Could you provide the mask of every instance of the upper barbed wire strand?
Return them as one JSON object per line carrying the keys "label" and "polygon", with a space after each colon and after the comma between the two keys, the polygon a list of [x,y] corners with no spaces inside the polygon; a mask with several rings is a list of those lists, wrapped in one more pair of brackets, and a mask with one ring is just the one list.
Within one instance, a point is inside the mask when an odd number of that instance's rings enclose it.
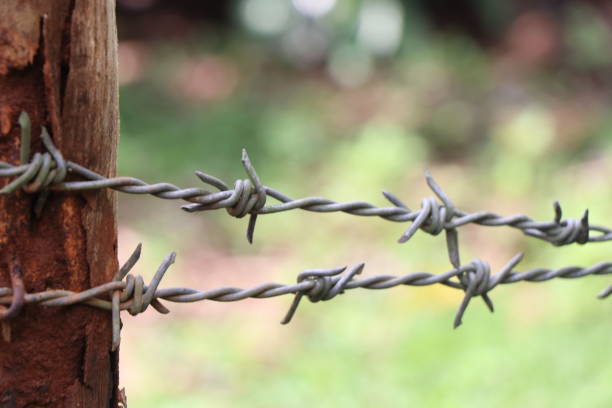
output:
{"label": "upper barbed wire strand", "polygon": [[[239,218],[250,215],[246,238],[252,243],[257,216],[299,209],[314,212],[341,212],[361,216],[374,216],[396,222],[413,222],[400,238],[400,242],[406,242],[419,229],[435,235],[444,230],[451,230],[470,223],[486,226],[507,226],[521,230],[524,234],[559,245],[575,243],[599,242],[612,240],[612,228],[589,224],[588,209],[580,220],[561,219],[562,212],[558,202],[554,203],[555,216],[553,221],[541,222],[524,215],[503,216],[485,211],[470,213],[455,208],[451,201],[435,181],[430,173],[426,171],[427,184],[441,201],[442,205],[433,197],[424,199],[420,209],[413,211],[392,193],[383,192],[384,197],[393,205],[389,207],[380,207],[364,201],[356,201],[341,203],[321,197],[311,197],[295,199],[262,184],[245,149],[242,153],[242,164],[248,176],[247,180],[237,180],[233,189],[216,177],[196,170],[196,174],[201,181],[219,190],[214,193],[201,188],[181,188],[169,183],[149,184],[134,177],[120,177],[108,178],[75,163],[65,160],[44,129],[41,136],[48,152],[35,154],[27,165],[23,161],[29,154],[30,127],[28,115],[23,112],[19,119],[22,126],[22,138],[21,165],[17,166],[0,161],[0,177],[17,177],[0,190],[0,194],[7,194],[23,187],[27,192],[68,191],[82,191],[109,188],[129,194],[149,194],[162,199],[179,199],[189,202],[183,209],[189,212],[206,211],[225,208],[229,214]],[[67,174],[77,175],[85,181],[64,181]],[[276,199],[280,204],[266,205],[267,196]],[[42,205],[38,202],[35,210],[40,213]],[[592,231],[600,233],[590,237]]]}

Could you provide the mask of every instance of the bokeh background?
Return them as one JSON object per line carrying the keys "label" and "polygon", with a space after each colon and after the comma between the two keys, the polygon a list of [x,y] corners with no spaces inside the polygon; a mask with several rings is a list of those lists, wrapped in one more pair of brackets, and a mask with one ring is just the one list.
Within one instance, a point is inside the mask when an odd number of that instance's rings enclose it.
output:
{"label": "bokeh background", "polygon": [[[589,207],[592,222],[611,226],[612,122],[612,5],[606,1],[526,1],[270,0],[206,1],[118,0],[121,116],[120,174],[185,186],[200,186],[192,171],[201,170],[230,182],[245,175],[240,162],[241,148],[246,147],[263,182],[293,197],[324,196],[338,201],[363,200],[385,206],[381,190],[392,191],[414,209],[429,195],[422,172],[428,168],[461,210],[487,210],[507,215],[525,213],[539,220],[553,219],[552,201],[560,199],[567,218],[578,218]],[[597,301],[594,295],[612,282],[603,276],[582,279],[508,285],[491,292],[498,311],[491,316],[478,298],[473,301],[459,330],[452,330],[452,319],[463,293],[444,287],[402,287],[384,291],[353,290],[326,303],[304,302],[289,327],[278,324],[292,299],[288,297],[227,303],[169,304],[172,313],[165,317],[150,311],[135,318],[125,315],[121,353],[121,382],[126,388],[130,407],[519,407],[612,407],[612,366],[608,361],[612,306],[609,301]],[[120,261],[141,241],[145,245],[139,272],[149,279],[166,253],[177,249],[179,258],[161,285],[208,289],[225,285],[249,287],[268,281],[292,283],[300,270],[366,262],[365,274],[441,273],[451,269],[445,254],[444,238],[420,233],[403,246],[395,242],[407,225],[343,214],[319,214],[297,211],[260,217],[253,246],[245,240],[246,219],[232,219],[223,210],[186,215],[175,202],[123,195],[119,197]],[[478,257],[490,263],[494,272],[517,252],[527,253],[519,269],[587,265],[610,260],[610,243],[558,248],[526,237],[516,230],[469,226],[461,229],[463,262]]]}

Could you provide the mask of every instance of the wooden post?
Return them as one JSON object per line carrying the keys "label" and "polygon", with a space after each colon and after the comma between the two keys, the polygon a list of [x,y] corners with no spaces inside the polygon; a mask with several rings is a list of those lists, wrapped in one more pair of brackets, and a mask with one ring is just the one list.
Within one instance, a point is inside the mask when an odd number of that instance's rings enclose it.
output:
{"label": "wooden post", "polygon": [[[42,125],[46,126],[55,144],[66,158],[107,176],[115,176],[118,128],[117,41],[114,0],[0,0],[0,160],[19,163],[20,133],[18,118],[21,111],[28,112],[32,121],[32,152],[44,151],[39,136]],[[118,403],[118,356],[111,351],[111,316],[108,312],[80,305],[62,308],[26,305],[20,313],[5,324],[4,337],[11,336],[8,342],[0,336],[0,408],[19,407],[115,407]],[[41,217],[37,219],[33,213],[34,195],[20,191],[0,198],[0,286],[10,286],[10,267],[21,266],[27,293],[53,288],[79,291],[110,281],[117,270],[116,251],[116,197],[110,190],[84,193],[50,193]],[[6,185],[7,180],[0,180],[0,186]]]}

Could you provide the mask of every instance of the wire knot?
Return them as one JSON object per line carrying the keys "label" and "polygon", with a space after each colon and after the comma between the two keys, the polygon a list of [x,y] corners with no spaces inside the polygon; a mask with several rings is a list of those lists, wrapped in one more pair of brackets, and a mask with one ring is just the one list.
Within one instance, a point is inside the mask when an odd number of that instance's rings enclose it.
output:
{"label": "wire knot", "polygon": [[122,303],[129,301],[130,304],[127,310],[133,316],[144,312],[148,307],[153,299],[145,296],[149,288],[145,288],[143,277],[140,275],[136,275],[128,274],[125,278],[126,287],[121,292],[120,299]]}
{"label": "wire knot", "polygon": [[142,245],[138,245],[132,254],[115,275],[113,281],[119,282],[124,281],[125,287],[112,293],[111,303],[113,335],[112,342],[112,351],[116,350],[119,346],[120,342],[120,332],[121,328],[120,313],[121,309],[127,309],[131,315],[136,315],[145,311],[150,305],[160,313],[165,314],[170,312],[156,297],[157,288],[169,267],[175,262],[176,254],[173,252],[164,258],[153,278],[148,286],[144,284],[144,279],[139,275],[135,276],[129,273],[130,271],[140,258]]}
{"label": "wire knot", "polygon": [[[343,267],[330,269],[308,270],[301,272],[298,276],[297,280],[298,284],[304,284],[304,288],[297,292],[293,301],[285,317],[281,323],[288,324],[296,312],[301,300],[303,296],[307,296],[310,301],[314,303],[329,300],[344,292],[344,290],[355,275],[360,274],[366,264],[362,263],[355,266],[347,271],[347,267]],[[346,273],[342,274],[345,270]]]}
{"label": "wire knot", "polygon": [[474,269],[467,272],[464,276],[464,283],[463,281],[464,290],[471,288],[471,296],[480,296],[486,294],[490,289],[489,284],[491,276],[490,265],[486,262],[479,259],[474,259],[469,265]]}
{"label": "wire knot", "polygon": [[243,166],[248,175],[248,179],[242,180],[237,180],[233,190],[223,181],[215,177],[196,170],[196,176],[205,183],[217,188],[220,192],[208,195],[199,199],[196,203],[189,204],[182,206],[183,210],[190,212],[212,210],[220,208],[225,208],[230,215],[239,218],[250,215],[249,223],[247,229],[247,240],[252,243],[257,216],[260,210],[265,207],[267,195],[266,189],[261,182],[251,162],[245,149],[242,150],[242,160]]}
{"label": "wire knot", "polygon": [[298,283],[306,281],[314,282],[312,288],[301,293],[307,296],[310,301],[314,303],[321,301],[330,300],[336,296],[344,292],[345,285],[349,280],[340,281],[336,279],[333,279],[333,276],[324,276],[318,275],[309,272],[301,273],[298,277]]}
{"label": "wire knot", "polygon": [[462,323],[462,318],[467,308],[472,297],[481,296],[489,308],[492,313],[494,310],[493,304],[488,295],[488,291],[492,289],[490,269],[490,265],[482,260],[476,259],[466,266],[468,270],[458,275],[461,286],[465,294],[463,299],[457,311],[454,322],[454,328],[459,327]]}
{"label": "wire knot", "polygon": [[573,243],[586,244],[589,240],[589,233],[590,229],[589,222],[589,213],[588,209],[584,212],[583,216],[580,220],[574,219],[568,219],[562,220],[562,210],[559,202],[554,202],[555,219],[554,221],[556,225],[553,229],[546,231],[547,240],[557,246],[569,245]]}
{"label": "wire knot", "polygon": [[434,197],[430,197],[423,200],[422,205],[422,211],[427,211],[427,216],[424,223],[419,227],[424,231],[435,236],[441,233],[445,228],[445,223],[448,222],[454,213],[454,208],[448,208],[444,205],[440,205]]}
{"label": "wire knot", "polygon": [[490,268],[489,264],[481,260],[476,259],[466,266],[457,268],[460,288],[465,292],[463,300],[457,311],[454,322],[454,328],[459,327],[462,323],[462,318],[472,297],[481,296],[491,312],[494,312],[494,306],[492,301],[487,294],[499,284],[506,281],[513,272],[514,268],[520,263],[523,258],[523,254],[519,253],[509,260],[495,276],[491,276]]}
{"label": "wire knot", "polygon": [[243,180],[237,180],[234,189],[234,194],[236,195],[235,204],[226,208],[228,214],[237,218],[241,218],[249,214],[256,214],[265,206],[266,200],[266,192],[261,188],[257,188],[248,178]]}
{"label": "wire knot", "polygon": [[442,205],[433,197],[426,198],[422,200],[421,207],[416,217],[411,225],[397,242],[403,243],[409,240],[416,232],[419,228],[428,233],[435,236],[439,234],[447,228],[447,224],[452,220],[456,213],[454,204],[433,178],[430,172],[426,170],[425,174],[427,183],[431,190],[435,193],[436,197],[442,201]]}

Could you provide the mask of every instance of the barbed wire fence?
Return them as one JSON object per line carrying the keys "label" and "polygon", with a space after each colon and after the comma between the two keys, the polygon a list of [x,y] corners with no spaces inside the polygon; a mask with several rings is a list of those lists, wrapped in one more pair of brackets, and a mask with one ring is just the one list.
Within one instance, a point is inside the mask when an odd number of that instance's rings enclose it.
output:
{"label": "barbed wire fence", "polygon": [[[341,203],[320,197],[295,199],[262,184],[245,150],[242,154],[242,164],[249,178],[236,181],[233,189],[216,177],[197,171],[196,175],[205,184],[219,191],[213,192],[200,188],[181,188],[169,183],[149,184],[137,178],[127,177],[108,178],[63,158],[61,152],[54,146],[46,129],[42,128],[41,138],[47,151],[30,156],[31,127],[27,112],[20,115],[21,134],[20,165],[0,162],[0,177],[15,177],[0,190],[0,194],[10,194],[20,189],[38,196],[34,205],[34,213],[40,218],[48,194],[52,192],[75,192],[108,188],[130,194],[145,194],[165,199],[186,201],[182,209],[188,212],[210,211],[224,208],[232,216],[239,218],[249,216],[246,237],[252,243],[258,216],[299,209],[314,212],[342,212],[359,216],[379,217],[391,221],[411,224],[397,241],[407,242],[420,230],[435,236],[445,232],[448,257],[453,269],[443,273],[414,272],[400,276],[377,275],[356,279],[365,267],[363,263],[350,267],[305,270],[298,274],[296,284],[265,283],[252,288],[224,287],[203,291],[184,287],[159,288],[162,278],[177,256],[174,252],[165,257],[148,286],[141,275],[130,274],[141,254],[140,243],[110,282],[79,292],[57,289],[34,293],[25,292],[21,267],[14,260],[10,268],[11,287],[0,287],[0,322],[15,318],[26,303],[60,307],[83,304],[112,312],[113,333],[112,348],[116,350],[120,343],[120,311],[125,310],[134,315],[144,312],[150,306],[162,314],[170,313],[160,300],[178,303],[196,302],[206,300],[229,302],[252,298],[266,298],[294,294],[294,299],[281,323],[290,323],[304,295],[312,302],[330,300],[350,289],[387,289],[399,286],[422,286],[439,284],[463,291],[464,297],[456,313],[453,326],[458,328],[472,297],[481,297],[492,313],[495,307],[488,293],[499,285],[524,281],[542,282],[557,278],[573,279],[591,275],[612,275],[612,262],[603,262],[590,267],[571,266],[558,269],[537,268],[521,272],[515,270],[524,254],[517,254],[496,274],[492,275],[488,263],[478,259],[462,265],[459,251],[458,228],[468,224],[492,227],[503,226],[518,229],[528,236],[549,242],[557,246],[612,241],[612,229],[590,224],[588,209],[580,219],[564,219],[560,203],[554,202],[554,217],[552,221],[537,221],[525,215],[502,216],[491,212],[468,213],[457,208],[428,171],[425,175],[427,183],[435,196],[422,200],[421,207],[413,211],[392,193],[382,192],[391,206],[379,207],[364,201]],[[606,298],[612,294],[612,285],[599,293],[598,298]],[[6,340],[11,334],[3,324],[2,333]],[[266,205],[269,197],[278,200],[278,204]]]}

